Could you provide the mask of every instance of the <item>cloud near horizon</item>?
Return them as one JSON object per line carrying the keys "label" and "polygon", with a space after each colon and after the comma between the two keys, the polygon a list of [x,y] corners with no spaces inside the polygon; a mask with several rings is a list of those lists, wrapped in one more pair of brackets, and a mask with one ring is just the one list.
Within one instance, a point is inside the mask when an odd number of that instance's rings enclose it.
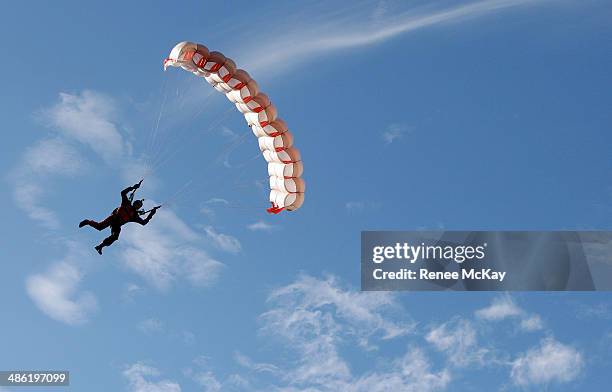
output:
{"label": "cloud near horizon", "polygon": [[[570,383],[582,376],[586,363],[583,354],[577,349],[544,334],[536,345],[509,349],[504,339],[513,339],[513,332],[489,328],[478,315],[471,319],[455,316],[448,320],[429,325],[413,323],[407,310],[403,308],[394,292],[361,292],[346,286],[335,276],[318,277],[302,274],[286,285],[271,290],[266,303],[268,308],[259,316],[261,337],[265,337],[266,352],[273,345],[277,347],[272,362],[262,362],[252,359],[241,351],[234,351],[234,361],[243,369],[240,373],[219,371],[207,356],[196,358],[182,374],[207,391],[231,391],[326,392],[344,391],[367,392],[408,391],[423,392],[462,390],[467,376],[502,371],[508,378],[497,383],[525,389]],[[372,365],[364,368],[354,361],[355,349]],[[392,355],[379,349],[379,345],[391,345],[396,349]],[[433,360],[438,353],[444,354],[441,361]],[[514,311],[498,314],[519,314]],[[532,314],[522,309],[520,314]],[[492,303],[497,303],[501,300],[496,297]],[[503,301],[513,300],[507,296]]]}

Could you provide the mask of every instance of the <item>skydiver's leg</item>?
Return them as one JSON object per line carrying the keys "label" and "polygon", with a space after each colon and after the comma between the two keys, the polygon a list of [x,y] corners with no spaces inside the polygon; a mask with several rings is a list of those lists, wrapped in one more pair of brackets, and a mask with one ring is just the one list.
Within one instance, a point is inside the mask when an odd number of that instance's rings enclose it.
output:
{"label": "skydiver's leg", "polygon": [[96,251],[101,255],[102,255],[102,249],[105,247],[109,246],[117,240],[118,240],[120,232],[121,232],[121,225],[117,224],[113,224],[112,226],[111,224],[111,235],[103,240],[100,244],[95,247]]}
{"label": "skydiver's leg", "polygon": [[79,227],[83,227],[87,225],[92,227],[99,231],[103,230],[111,226],[112,216],[112,215],[100,222],[97,222],[93,220],[89,220],[87,219],[80,222]]}

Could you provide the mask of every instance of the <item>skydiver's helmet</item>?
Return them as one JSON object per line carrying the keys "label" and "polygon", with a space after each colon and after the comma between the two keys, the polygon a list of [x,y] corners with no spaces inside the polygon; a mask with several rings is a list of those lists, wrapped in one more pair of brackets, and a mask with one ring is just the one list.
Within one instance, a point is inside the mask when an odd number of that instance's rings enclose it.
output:
{"label": "skydiver's helmet", "polygon": [[133,206],[136,210],[140,210],[142,208],[144,199],[140,199],[133,202]]}

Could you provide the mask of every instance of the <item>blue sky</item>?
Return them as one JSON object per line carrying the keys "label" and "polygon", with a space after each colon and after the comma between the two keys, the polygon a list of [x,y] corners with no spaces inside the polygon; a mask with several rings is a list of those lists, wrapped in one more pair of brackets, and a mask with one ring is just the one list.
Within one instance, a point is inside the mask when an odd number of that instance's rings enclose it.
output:
{"label": "blue sky", "polygon": [[[466,2],[439,1],[323,2],[280,5],[275,3],[119,2],[6,3],[0,15],[3,127],[2,236],[3,272],[0,276],[0,369],[70,369],[73,391],[345,391],[604,390],[609,385],[612,347],[612,299],[605,293],[359,293],[359,241],[361,229],[611,229],[610,168],[612,80],[612,7],[604,0],[573,1],[491,0]],[[254,139],[239,113],[204,82],[178,69],[162,71],[162,60],[178,41],[198,41],[231,57],[255,77],[289,125],[303,154],[307,192],[304,207],[295,213],[267,216],[266,169]],[[120,241],[99,257],[92,248],[107,234],[75,227],[82,218],[103,218],[119,203],[119,191],[148,173],[140,194],[152,203],[169,202],[146,228],[125,226]]]}

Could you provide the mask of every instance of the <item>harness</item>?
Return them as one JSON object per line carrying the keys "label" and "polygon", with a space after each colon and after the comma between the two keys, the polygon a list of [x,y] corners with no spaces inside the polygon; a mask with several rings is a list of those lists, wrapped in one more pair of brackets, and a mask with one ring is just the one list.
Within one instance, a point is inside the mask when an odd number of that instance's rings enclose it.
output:
{"label": "harness", "polygon": [[[122,225],[123,224],[128,223],[138,216],[144,215],[152,211],[159,209],[161,205],[145,211],[143,210],[136,210],[133,206],[133,202],[135,194],[137,189],[133,189],[128,196],[129,206],[121,206],[115,209],[112,214],[118,217]],[[138,183],[140,184],[144,181],[142,180]]]}
{"label": "harness", "polygon": [[120,206],[113,211],[113,215],[117,216],[122,224],[128,223],[128,222],[132,221],[135,216],[137,216],[138,212],[133,209],[133,207],[129,206]]}

